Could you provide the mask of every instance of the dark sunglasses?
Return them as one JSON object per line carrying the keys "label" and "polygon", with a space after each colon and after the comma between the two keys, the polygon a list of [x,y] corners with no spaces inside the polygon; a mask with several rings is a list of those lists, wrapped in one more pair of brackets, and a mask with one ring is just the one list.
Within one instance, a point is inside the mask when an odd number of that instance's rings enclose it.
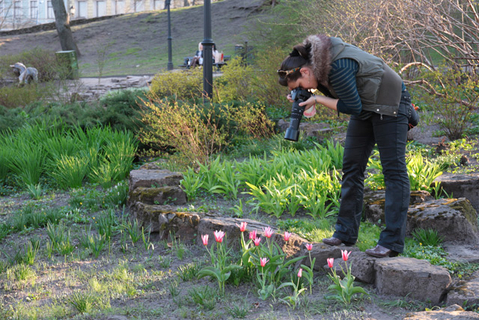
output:
{"label": "dark sunglasses", "polygon": [[296,71],[301,69],[301,67],[296,67],[298,68],[294,68],[290,70],[277,70],[278,75],[282,78],[284,78],[290,74]]}

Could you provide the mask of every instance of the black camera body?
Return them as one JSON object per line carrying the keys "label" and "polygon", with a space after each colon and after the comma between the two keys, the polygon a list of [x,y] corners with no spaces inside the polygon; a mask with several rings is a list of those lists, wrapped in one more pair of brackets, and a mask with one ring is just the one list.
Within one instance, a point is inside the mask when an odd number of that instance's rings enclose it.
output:
{"label": "black camera body", "polygon": [[293,100],[292,110],[291,114],[290,125],[288,129],[286,130],[284,139],[292,141],[298,141],[299,135],[299,127],[305,108],[304,106],[299,106],[299,103],[304,102],[312,96],[312,93],[305,89],[300,87],[297,87],[291,91],[291,96]]}

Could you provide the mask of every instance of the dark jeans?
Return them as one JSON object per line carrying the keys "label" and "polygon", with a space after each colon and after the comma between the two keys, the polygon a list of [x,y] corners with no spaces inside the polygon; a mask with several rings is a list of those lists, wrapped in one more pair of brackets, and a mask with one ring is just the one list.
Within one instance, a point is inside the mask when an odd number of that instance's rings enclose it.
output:
{"label": "dark jeans", "polygon": [[405,159],[405,151],[408,127],[408,121],[406,115],[406,108],[410,101],[409,93],[405,91],[402,96],[397,117],[382,115],[374,113],[369,119],[363,120],[351,115],[348,127],[343,160],[343,175],[341,193],[341,203],[336,226],[336,231],[333,236],[349,244],[356,244],[363,207],[364,172],[375,143],[378,146],[386,188],[385,203],[385,229],[381,232],[378,244],[399,253],[403,252],[406,227],[406,222],[410,193],[410,186]]}

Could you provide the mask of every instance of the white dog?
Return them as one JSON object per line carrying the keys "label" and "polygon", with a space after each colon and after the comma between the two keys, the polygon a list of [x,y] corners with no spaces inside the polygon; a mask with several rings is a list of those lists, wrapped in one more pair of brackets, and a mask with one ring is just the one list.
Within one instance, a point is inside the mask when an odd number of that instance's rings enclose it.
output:
{"label": "white dog", "polygon": [[19,84],[29,84],[33,81],[34,82],[38,82],[38,71],[36,68],[30,67],[27,68],[24,64],[18,62],[13,65],[10,65],[11,68],[15,75],[18,76],[19,80]]}

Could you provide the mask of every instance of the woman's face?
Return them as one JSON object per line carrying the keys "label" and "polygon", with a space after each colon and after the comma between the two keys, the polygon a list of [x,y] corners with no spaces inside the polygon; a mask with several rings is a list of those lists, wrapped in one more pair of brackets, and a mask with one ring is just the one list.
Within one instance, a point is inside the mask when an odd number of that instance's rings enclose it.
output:
{"label": "woman's face", "polygon": [[318,85],[318,81],[317,80],[313,74],[312,70],[308,67],[302,67],[300,70],[301,76],[297,80],[288,82],[288,86],[289,90],[292,90],[298,87],[301,87],[305,89],[316,89]]}

